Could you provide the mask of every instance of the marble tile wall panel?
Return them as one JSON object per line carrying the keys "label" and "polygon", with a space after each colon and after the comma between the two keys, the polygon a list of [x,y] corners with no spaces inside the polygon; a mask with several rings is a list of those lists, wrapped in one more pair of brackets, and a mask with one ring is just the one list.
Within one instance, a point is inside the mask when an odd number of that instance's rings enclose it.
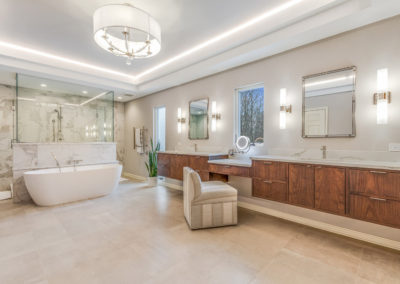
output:
{"label": "marble tile wall panel", "polygon": [[13,138],[13,134],[14,130],[13,126],[14,114],[13,107],[15,95],[15,87],[4,85],[0,85],[0,191],[6,191],[10,190],[10,185],[12,182],[12,155],[11,142]]}
{"label": "marble tile wall panel", "polygon": [[[57,112],[61,107],[62,116],[61,135],[64,142],[112,142],[112,102],[108,100],[96,100],[83,106],[78,105],[89,98],[88,97],[24,88],[18,88],[18,140],[21,142],[42,142],[46,143],[59,141]],[[95,133],[94,137],[91,135],[93,130]],[[96,129],[92,130],[93,126]]]}

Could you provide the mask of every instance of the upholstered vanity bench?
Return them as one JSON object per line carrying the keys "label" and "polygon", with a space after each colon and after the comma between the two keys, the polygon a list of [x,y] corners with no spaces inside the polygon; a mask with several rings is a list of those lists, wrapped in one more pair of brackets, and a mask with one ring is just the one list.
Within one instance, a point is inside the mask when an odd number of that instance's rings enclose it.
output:
{"label": "upholstered vanity bench", "polygon": [[237,191],[229,185],[219,181],[201,182],[201,178],[197,172],[186,166],[183,170],[183,187],[184,209],[184,215],[191,229],[197,229],[233,225],[237,225]]}

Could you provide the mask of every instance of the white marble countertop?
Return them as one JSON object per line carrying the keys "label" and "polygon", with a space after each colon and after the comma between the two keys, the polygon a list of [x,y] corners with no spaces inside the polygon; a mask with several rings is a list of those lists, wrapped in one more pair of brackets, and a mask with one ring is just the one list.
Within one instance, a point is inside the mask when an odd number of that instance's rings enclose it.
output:
{"label": "white marble countertop", "polygon": [[228,165],[232,166],[247,167],[251,167],[252,165],[252,163],[250,159],[217,159],[215,160],[209,160],[208,163],[211,164]]}
{"label": "white marble countertop", "polygon": [[250,158],[253,160],[262,160],[275,161],[288,162],[310,164],[322,165],[335,166],[352,167],[363,168],[379,169],[396,170],[400,170],[400,162],[377,161],[359,160],[351,160],[329,159],[316,159],[297,157],[283,156],[265,155],[263,156],[254,156]]}
{"label": "white marble countertop", "polygon": [[207,157],[214,156],[227,155],[227,153],[220,153],[202,152],[197,152],[183,151],[168,150],[164,151],[161,151],[157,153],[168,154],[173,154],[184,155],[201,156],[209,156]]}

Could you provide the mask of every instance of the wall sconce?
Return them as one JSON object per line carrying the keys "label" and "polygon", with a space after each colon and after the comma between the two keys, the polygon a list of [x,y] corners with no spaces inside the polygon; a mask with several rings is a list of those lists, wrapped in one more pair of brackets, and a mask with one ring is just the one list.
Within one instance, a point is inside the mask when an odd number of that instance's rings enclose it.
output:
{"label": "wall sconce", "polygon": [[377,104],[377,124],[387,124],[388,122],[388,105],[391,101],[391,94],[388,90],[388,69],[384,68],[386,69],[381,69],[377,70],[377,91],[373,96],[373,101],[376,106]]}
{"label": "wall sconce", "polygon": [[212,101],[212,106],[211,110],[212,114],[211,119],[211,131],[214,132],[216,131],[217,127],[217,120],[220,120],[221,118],[221,114],[219,113],[217,113],[217,108],[216,101]]}
{"label": "wall sconce", "polygon": [[281,90],[280,88],[280,129],[286,129],[286,113],[291,113],[292,111],[292,107],[291,105],[287,105],[286,98],[287,93],[286,88],[282,88]]}
{"label": "wall sconce", "polygon": [[182,118],[182,112],[181,108],[178,108],[177,117],[177,129],[178,133],[181,133],[182,131],[182,124],[184,124],[186,120],[183,116]]}

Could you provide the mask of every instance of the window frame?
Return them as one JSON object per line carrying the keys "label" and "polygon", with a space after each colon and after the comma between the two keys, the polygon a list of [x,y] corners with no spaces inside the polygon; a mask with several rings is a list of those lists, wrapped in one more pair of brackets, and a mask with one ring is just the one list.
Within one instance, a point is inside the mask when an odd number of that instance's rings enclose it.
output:
{"label": "window frame", "polygon": [[158,110],[162,108],[166,109],[165,110],[165,119],[164,123],[165,125],[165,129],[164,146],[165,148],[163,149],[160,148],[160,151],[164,151],[166,150],[166,131],[167,123],[166,125],[167,110],[165,105],[159,105],[153,107],[153,141],[156,141],[157,143],[159,136],[158,138],[157,131],[158,133],[157,129],[158,119]]}
{"label": "window frame", "polygon": [[[265,89],[264,84],[263,82],[259,82],[257,83],[251,84],[235,88],[234,97],[234,128],[233,143],[235,144],[237,139],[240,135],[240,114],[239,110],[240,106],[239,99],[239,92],[247,91],[250,90],[260,88],[262,87],[264,91],[263,93],[263,97],[264,103],[263,101],[264,109],[263,122],[265,122]],[[256,144],[252,142],[251,145],[253,146],[257,146],[259,147],[264,146],[264,142],[262,143],[258,143]],[[265,140],[265,136],[264,129],[263,130],[263,141]]]}

